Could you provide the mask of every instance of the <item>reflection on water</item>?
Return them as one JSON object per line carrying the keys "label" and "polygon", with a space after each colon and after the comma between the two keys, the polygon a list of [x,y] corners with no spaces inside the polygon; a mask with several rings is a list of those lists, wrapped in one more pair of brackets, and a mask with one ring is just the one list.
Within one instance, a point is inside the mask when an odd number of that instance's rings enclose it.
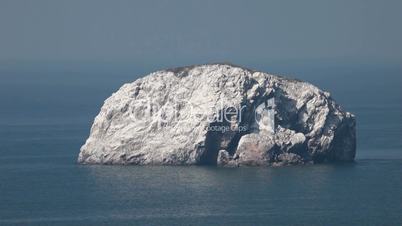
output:
{"label": "reflection on water", "polygon": [[56,220],[46,219],[61,224],[73,221],[89,223],[110,222],[128,223],[133,221],[148,224],[175,223],[190,224],[200,224],[220,222],[224,225],[251,223],[296,223],[309,224],[318,221],[324,224],[353,222],[361,224],[384,223],[377,217],[386,214],[388,223],[402,222],[399,213],[402,196],[397,188],[401,188],[400,167],[401,161],[379,160],[367,160],[348,164],[298,166],[279,168],[245,168],[185,167],[148,166],[144,167],[132,166],[76,166],[75,178],[85,179],[85,183],[71,189],[75,200],[63,201],[67,205],[63,216],[69,215],[72,206],[79,209],[78,214],[72,214],[69,218]]}

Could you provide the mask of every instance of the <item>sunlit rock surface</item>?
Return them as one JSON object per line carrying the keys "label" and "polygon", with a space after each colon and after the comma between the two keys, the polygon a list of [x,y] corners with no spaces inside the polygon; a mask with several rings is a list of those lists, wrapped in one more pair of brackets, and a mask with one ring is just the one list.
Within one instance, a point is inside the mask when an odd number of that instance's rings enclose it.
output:
{"label": "sunlit rock surface", "polygon": [[93,123],[89,137],[82,147],[77,161],[86,164],[145,164],[168,165],[208,164],[224,166],[261,165],[273,166],[340,161],[352,161],[356,155],[355,116],[344,111],[334,101],[329,94],[308,83],[226,64],[208,64],[157,71],[135,81],[124,85],[107,99]]}

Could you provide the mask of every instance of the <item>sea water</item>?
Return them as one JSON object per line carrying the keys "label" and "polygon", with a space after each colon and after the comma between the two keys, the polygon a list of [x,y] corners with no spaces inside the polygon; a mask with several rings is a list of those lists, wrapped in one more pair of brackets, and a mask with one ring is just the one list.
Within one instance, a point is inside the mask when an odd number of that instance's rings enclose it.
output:
{"label": "sea water", "polygon": [[370,65],[365,67],[332,65],[325,67],[273,67],[273,71],[292,75],[311,82],[332,93],[333,98],[347,110],[356,115],[358,144],[356,161],[352,163],[266,168],[251,167],[237,168],[225,168],[194,166],[187,167],[149,166],[101,166],[77,165],[76,161],[80,146],[85,142],[92,122],[104,100],[123,83],[133,81],[137,77],[122,71],[114,73],[59,69],[45,70],[35,68],[30,70],[12,70],[7,67],[0,68],[0,225],[222,225],[337,225],[341,224],[356,225],[402,225],[402,78],[402,70],[397,67],[382,67]]}

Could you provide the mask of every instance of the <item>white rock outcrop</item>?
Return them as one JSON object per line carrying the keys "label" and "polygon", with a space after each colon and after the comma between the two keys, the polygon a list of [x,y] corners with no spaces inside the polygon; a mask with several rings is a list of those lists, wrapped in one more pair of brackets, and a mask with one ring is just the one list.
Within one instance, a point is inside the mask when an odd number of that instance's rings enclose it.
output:
{"label": "white rock outcrop", "polygon": [[82,147],[77,161],[86,164],[161,164],[165,165],[214,164],[225,166],[260,165],[278,165],[316,163],[335,161],[353,161],[356,149],[355,118],[352,114],[344,111],[334,101],[329,94],[308,83],[226,64],[209,64],[164,70],[152,73],[131,83],[126,84],[105,101],[92,126],[89,137]]}

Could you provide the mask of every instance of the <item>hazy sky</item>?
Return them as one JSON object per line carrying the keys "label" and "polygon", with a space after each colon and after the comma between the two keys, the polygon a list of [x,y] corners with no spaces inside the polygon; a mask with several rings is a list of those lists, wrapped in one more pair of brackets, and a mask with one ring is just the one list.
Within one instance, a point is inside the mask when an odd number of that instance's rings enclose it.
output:
{"label": "hazy sky", "polygon": [[134,0],[130,1],[104,0],[0,0],[0,62],[21,61],[82,61],[139,62],[200,63],[216,61],[253,62],[262,62],[266,60],[313,59],[354,59],[402,62],[402,0],[302,0],[249,1],[227,0],[205,0],[199,1],[179,0]]}

